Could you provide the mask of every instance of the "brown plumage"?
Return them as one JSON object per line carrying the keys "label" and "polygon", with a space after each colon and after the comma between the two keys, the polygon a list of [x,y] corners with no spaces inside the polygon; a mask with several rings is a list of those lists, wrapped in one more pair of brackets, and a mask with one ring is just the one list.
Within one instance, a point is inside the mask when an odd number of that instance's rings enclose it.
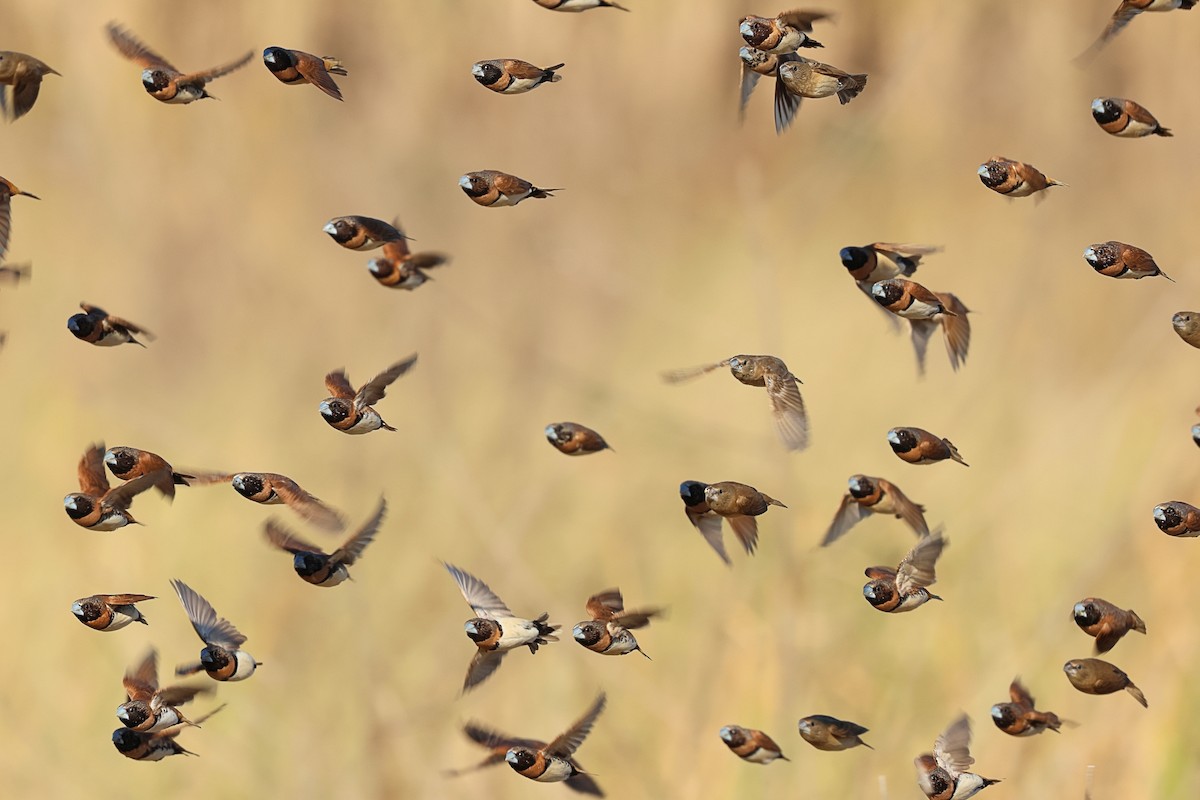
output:
{"label": "brown plumage", "polygon": [[285,504],[307,521],[330,532],[340,532],[344,527],[344,521],[338,512],[302,488],[293,480],[283,475],[274,473],[243,472],[235,474],[223,473],[204,473],[189,478],[190,485],[204,485],[229,482],[237,492],[247,499],[257,503],[270,505]]}
{"label": "brown plumage", "polygon": [[818,750],[827,751],[840,751],[859,746],[875,749],[860,738],[861,734],[866,733],[869,729],[855,723],[838,719],[828,715],[811,715],[798,720],[798,731],[803,739]]}
{"label": "brown plumage", "polygon": [[561,63],[545,68],[517,59],[498,59],[476,62],[472,67],[472,74],[478,83],[492,91],[504,94],[518,94],[527,92],[545,83],[562,81],[562,77],[555,72],[566,64]]}
{"label": "brown plumage", "polygon": [[742,383],[751,386],[766,388],[778,434],[788,450],[801,451],[809,445],[809,421],[798,386],[800,382],[781,359],[768,355],[738,355],[715,363],[702,366],[664,372],[662,377],[669,383],[683,382],[728,365],[733,376]]}
{"label": "brown plumage", "polygon": [[1122,98],[1110,97],[1095,99],[1091,106],[1093,118],[1104,131],[1114,136],[1124,138],[1139,138],[1151,135],[1166,137],[1174,136],[1170,130],[1162,126],[1149,111],[1134,101]]}
{"label": "brown plumage", "polygon": [[1182,311],[1174,314],[1172,318],[1172,326],[1179,337],[1193,347],[1200,348],[1200,312],[1194,311]]}
{"label": "brown plumage", "polygon": [[911,320],[932,320],[942,315],[953,316],[955,312],[947,306],[943,297],[916,282],[902,278],[892,278],[876,282],[870,289],[870,295],[881,307],[900,317]]}
{"label": "brown plumage", "polygon": [[884,566],[874,566],[866,569],[865,574],[870,580],[863,588],[864,597],[877,610],[888,613],[901,613],[911,611],[932,599],[941,600],[938,596],[928,592],[927,587],[936,582],[936,562],[949,542],[938,533],[922,537],[905,556],[896,569]]}
{"label": "brown plumage", "polygon": [[1095,638],[1096,653],[1105,653],[1112,649],[1125,634],[1132,630],[1145,635],[1147,631],[1144,621],[1132,610],[1124,610],[1100,598],[1088,597],[1075,604],[1072,613],[1074,621],[1087,634]]}
{"label": "brown plumage", "polygon": [[538,5],[549,10],[563,12],[580,12],[596,8],[613,8],[627,12],[631,10],[611,0],[534,0]]}
{"label": "brown plumage", "polygon": [[952,369],[956,371],[965,363],[971,340],[971,330],[968,315],[970,311],[957,296],[951,293],[932,292],[944,310],[930,319],[909,319],[911,330],[911,339],[917,359],[919,376],[925,373],[925,359],[929,340],[938,328],[942,330],[943,338]]}
{"label": "brown plumage", "polygon": [[1121,279],[1139,279],[1148,277],[1161,276],[1173,282],[1175,281],[1160,270],[1154,259],[1148,252],[1138,247],[1117,241],[1110,241],[1090,245],[1084,252],[1084,258],[1097,273],[1110,277]]}
{"label": "brown plumage", "polygon": [[117,716],[127,728],[143,732],[168,728],[177,724],[194,725],[176,708],[189,702],[199,694],[211,692],[212,686],[179,685],[160,687],[157,675],[157,652],[152,648],[137,666],[126,671],[122,684],[126,694],[126,701],[118,707]]}
{"label": "brown plumage", "polygon": [[102,308],[82,301],[79,305],[83,312],[75,314],[68,318],[67,328],[77,339],[96,346],[107,347],[130,343],[145,347],[144,343],[135,338],[135,334],[143,337],[148,341],[155,341],[155,335],[145,328],[126,319],[110,314]]}
{"label": "brown plumage", "polygon": [[841,537],[855,525],[871,514],[891,515],[906,522],[919,537],[929,535],[929,529],[923,515],[924,507],[910,500],[897,486],[882,478],[856,474],[848,479],[849,490],[843,497],[835,516],[822,541],[822,546],[827,546]]}
{"label": "brown plumage", "polygon": [[748,554],[752,555],[757,547],[758,534],[756,517],[765,513],[770,506],[788,507],[781,502],[745,484],[734,482],[720,482],[706,486],[704,493],[707,506],[711,512],[728,521],[736,536]]}
{"label": "brown plumage", "polygon": [[626,610],[620,590],[614,587],[595,594],[588,599],[585,608],[591,620],[578,623],[572,630],[573,638],[581,645],[593,651],[606,655],[623,655],[636,651],[649,658],[630,631],[646,627],[651,620],[662,613],[661,609],[653,608]]}
{"label": "brown plumage", "polygon": [[154,485],[169,501],[174,499],[176,485],[188,485],[188,479],[196,477],[174,471],[171,465],[157,454],[131,447],[115,447],[107,450],[104,456],[104,462],[115,477],[123,481],[128,481],[149,474],[156,474],[158,482]]}
{"label": "brown plumage", "polygon": [[963,800],[973,796],[983,789],[1000,782],[968,771],[975,761],[970,752],[971,731],[969,718],[964,714],[954,721],[936,739],[932,753],[923,753],[914,759],[917,775],[918,785],[929,800]]}
{"label": "brown plumage", "polygon": [[273,46],[265,49],[263,53],[264,63],[271,73],[281,82],[289,85],[312,84],[329,96],[340,101],[343,99],[341,91],[330,75],[346,76],[348,73],[340,61],[335,58],[326,56],[318,56],[302,51]]}
{"label": "brown plumage", "polygon": [[321,402],[319,408],[322,418],[333,428],[352,435],[364,434],[380,428],[391,431],[397,430],[384,422],[372,405],[385,397],[387,387],[405,373],[415,364],[417,357],[416,353],[392,365],[355,391],[344,369],[335,370],[325,375],[325,385],[331,396]]}
{"label": "brown plumage", "polygon": [[807,35],[813,31],[813,23],[831,17],[827,12],[798,9],[780,12],[775,18],[748,16],[741,19],[739,25],[739,32],[748,46],[772,54],[785,54],[794,52],[799,48],[822,48],[822,44]]}
{"label": "brown plumage", "polygon": [[1147,700],[1142,692],[1121,669],[1108,662],[1093,658],[1070,660],[1062,667],[1072,685],[1081,692],[1096,695],[1104,695],[1126,690],[1144,707],[1148,707]]}
{"label": "brown plumage", "polygon": [[88,448],[80,459],[77,469],[80,492],[67,495],[64,504],[67,514],[77,525],[97,531],[110,531],[129,524],[139,524],[128,511],[134,497],[163,481],[161,475],[155,472],[149,473],[114,488],[110,488],[104,469],[103,457],[105,452],[104,443],[97,443]]}
{"label": "brown plumage", "polygon": [[918,465],[927,465],[949,459],[969,467],[952,443],[925,430],[913,427],[901,427],[888,430],[887,438],[893,452],[904,461]]}
{"label": "brown plumage", "polygon": [[[31,110],[38,97],[42,78],[48,75],[61,75],[56,71],[38,59],[26,54],[13,51],[0,51],[0,112],[13,121],[19,119]],[[1,86],[11,86],[11,108],[7,97],[9,91]]]}
{"label": "brown plumage", "polygon": [[10,181],[0,176],[0,262],[4,259],[7,252],[11,233],[11,201],[14,196],[25,196],[34,199],[41,199],[35,195],[21,190]]}
{"label": "brown plumage", "polygon": [[381,525],[387,510],[386,502],[382,497],[375,513],[338,548],[331,553],[325,553],[323,549],[309,543],[292,532],[273,518],[266,523],[264,532],[268,542],[277,548],[293,555],[293,568],[302,579],[311,584],[323,587],[335,586],[350,578],[348,570],[362,555],[367,546],[372,542]]}
{"label": "brown plumage", "polygon": [[76,600],[71,607],[72,612],[81,623],[93,629],[103,631],[114,631],[125,627],[134,622],[148,625],[147,620],[135,604],[157,598],[152,596],[137,594],[114,594],[112,595],[94,595]]}
{"label": "brown plumage", "polygon": [[[387,287],[412,291],[430,279],[425,271],[448,263],[449,257],[439,252],[424,252],[412,253],[404,237],[383,242],[381,255],[368,262],[368,269],[379,284]],[[403,232],[398,218],[392,222],[392,227],[403,236]]]}
{"label": "brown plumage", "polygon": [[782,754],[781,749],[772,738],[760,730],[750,729],[735,725],[727,725],[720,730],[719,735],[729,749],[745,761],[758,764],[767,764],[780,759],[786,761],[791,760]]}
{"label": "brown plumage", "polygon": [[401,241],[407,238],[397,227],[378,219],[355,215],[332,218],[322,229],[337,243],[348,249],[363,251],[383,247],[387,242]]}
{"label": "brown plumage", "polygon": [[208,82],[241,68],[251,60],[253,52],[248,52],[237,60],[215,68],[191,73],[183,73],[129,32],[113,22],[106,27],[111,42],[121,55],[143,68],[142,80],[145,90],[153,97],[161,102],[173,104],[185,104],[200,99],[213,97],[205,89]]}
{"label": "brown plumage", "polygon": [[1153,510],[1153,514],[1157,527],[1163,532],[1171,536],[1186,538],[1194,538],[1200,536],[1200,508],[1191,505],[1180,501],[1173,501],[1156,505]]}
{"label": "brown plumage", "polygon": [[822,98],[837,94],[840,104],[847,104],[861,93],[867,84],[868,74],[852,74],[830,65],[799,57],[796,59],[779,65],[778,75],[787,90],[798,97],[807,98]]}
{"label": "brown plumage", "polygon": [[1010,702],[997,704],[992,707],[991,714],[994,724],[1002,731],[1013,736],[1027,736],[1039,734],[1046,730],[1059,732],[1062,722],[1057,715],[1051,712],[1036,711],[1034,699],[1017,677],[1010,685]]}
{"label": "brown plumage", "polygon": [[1066,186],[1067,184],[1051,179],[1030,164],[1013,160],[1003,156],[997,156],[982,164],[977,172],[983,184],[988,188],[998,193],[1011,197],[1024,197],[1044,190],[1052,186]]}
{"label": "brown plumage", "polygon": [[584,455],[611,448],[599,433],[583,425],[572,422],[562,422],[548,425],[544,432],[549,443],[562,453],[573,456]]}
{"label": "brown plumage", "polygon": [[499,207],[514,206],[529,197],[544,199],[553,196],[553,192],[562,191],[561,188],[544,189],[536,187],[528,181],[513,175],[493,170],[484,170],[466,173],[459,179],[459,186],[472,201],[479,205],[487,207]]}
{"label": "brown plumage", "polygon": [[749,47],[742,47],[739,51],[739,57],[742,63],[742,73],[739,110],[739,120],[744,121],[746,105],[761,75],[774,78],[774,116],[776,133],[781,134],[790,126],[802,98],[788,91],[778,77],[778,65],[797,58],[796,54],[772,54]]}

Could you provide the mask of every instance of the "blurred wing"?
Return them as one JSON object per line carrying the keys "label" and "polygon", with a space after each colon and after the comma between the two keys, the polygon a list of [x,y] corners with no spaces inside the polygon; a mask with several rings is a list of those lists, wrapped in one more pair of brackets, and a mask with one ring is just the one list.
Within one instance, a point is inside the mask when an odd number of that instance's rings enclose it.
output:
{"label": "blurred wing", "polygon": [[968,316],[969,311],[961,301],[953,294],[947,293],[937,295],[945,307],[957,316],[948,316],[942,315],[940,319],[943,330],[948,355],[953,369],[957,370],[961,364],[965,363],[970,343],[971,334]]}
{"label": "blurred wing", "polygon": [[364,550],[373,540],[386,514],[387,508],[386,502],[382,497],[374,515],[340,548],[334,551],[331,557],[334,562],[351,565],[359,558]]}
{"label": "blurred wing", "polygon": [[1016,704],[1028,707],[1030,709],[1034,709],[1036,705],[1034,699],[1025,686],[1021,683],[1019,679],[1014,679],[1010,686],[1010,697],[1012,702]]}
{"label": "blurred wing", "polygon": [[[782,134],[791,125],[802,101],[802,96],[788,90],[783,81],[776,77],[774,92],[774,115],[776,134]],[[786,59],[780,57],[781,64]]]}
{"label": "blurred wing", "polygon": [[127,671],[123,680],[123,685],[129,701],[140,700],[147,701],[151,700],[158,688],[157,673],[157,652],[152,648],[133,671]]}
{"label": "blurred wing", "polygon": [[[604,794],[593,777],[581,771],[565,780],[565,786],[577,793],[599,797],[604,797]],[[575,764],[577,770],[582,768]]]}
{"label": "blurred wing", "polygon": [[624,609],[622,594],[618,588],[611,588],[603,591],[589,598],[585,606],[586,610],[593,619],[600,620],[611,620]]}
{"label": "blurred wing", "polygon": [[341,531],[345,526],[340,514],[306,491],[292,480],[280,475],[271,475],[276,494],[288,505],[305,519],[321,528],[331,531]]}
{"label": "blurred wing", "polygon": [[738,515],[727,518],[734,533],[745,549],[748,554],[752,555],[756,548],[758,539],[757,522],[755,517],[751,516]]}
{"label": "blurred wing", "polygon": [[109,490],[109,484],[104,470],[103,459],[105,448],[102,442],[89,447],[82,456],[77,468],[78,479],[82,493],[102,498]]}
{"label": "blurred wing", "polygon": [[484,582],[472,575],[450,564],[443,563],[445,567],[457,583],[461,593],[477,615],[481,618],[513,617],[512,612],[506,605]]}
{"label": "blurred wing", "polygon": [[[13,109],[14,119],[20,118],[32,108],[39,94],[41,81],[41,75],[16,82],[13,87]],[[0,91],[0,98],[4,93]]]}
{"label": "blurred wing", "polygon": [[872,305],[881,312],[887,319],[893,334],[899,330],[899,317],[877,303],[871,293],[871,288],[873,284],[870,282],[856,282],[856,286],[865,295]]}
{"label": "blurred wing", "polygon": [[969,751],[969,745],[971,736],[969,718],[965,714],[954,722],[937,738],[934,748],[934,754],[939,765],[955,776],[967,771],[974,762]]}
{"label": "blurred wing", "polygon": [[1121,632],[1105,625],[1100,632],[1095,638],[1095,649],[1097,653],[1106,653],[1114,647],[1121,637]]}
{"label": "blurred wing", "polygon": [[833,520],[822,541],[821,546],[827,546],[837,540],[868,515],[869,511],[854,501],[853,496],[848,493],[843,496],[841,504]]}
{"label": "blurred wing", "polygon": [[697,528],[708,543],[728,566],[732,563],[728,555],[723,542],[721,517],[711,513],[698,514],[690,509],[684,508],[690,522]]}
{"label": "blurred wing", "polygon": [[344,369],[339,369],[326,374],[324,381],[325,385],[331,396],[338,399],[351,400],[355,397],[355,392]]}
{"label": "blurred wing", "polygon": [[760,77],[760,74],[749,68],[743,63],[740,90],[739,120],[744,120],[745,114],[745,108],[752,93]]}
{"label": "blurred wing", "polygon": [[215,689],[209,686],[191,686],[175,685],[163,689],[157,693],[156,701],[158,705],[175,706],[184,704],[191,701],[197,694],[210,693]]}
{"label": "blurred wing", "polygon": [[826,12],[797,9],[780,13],[777,19],[781,22],[800,31],[808,33],[812,31],[812,23],[824,19],[828,19],[832,16]]}
{"label": "blurred wing", "polygon": [[445,264],[449,262],[449,257],[441,253],[433,252],[420,252],[412,255],[407,262],[408,266],[415,269],[431,269]]}
{"label": "blurred wing", "polygon": [[782,376],[769,372],[765,377],[766,390],[770,399],[779,436],[789,450],[799,451],[807,447],[809,442],[809,426],[804,404],[795,378],[790,372]]}
{"label": "blurred wing", "polygon": [[516,737],[488,728],[473,722],[468,722],[464,726],[463,730],[467,737],[480,746],[492,749],[518,747],[524,747],[535,750],[539,750],[545,746],[544,742]]}
{"label": "blurred wing", "polygon": [[[11,199],[6,193],[0,200],[0,259],[3,259],[7,251],[11,228]],[[0,97],[3,97],[3,91],[0,91]]]}
{"label": "blurred wing", "polygon": [[507,651],[485,651],[478,648],[469,665],[462,691],[466,692],[483,682],[498,669]]}
{"label": "blurred wing", "polygon": [[207,644],[211,643],[225,647],[235,649],[245,642],[246,638],[228,620],[218,617],[212,606],[201,595],[178,579],[172,579],[171,583],[177,594],[193,627],[201,639]]}
{"label": "blurred wing", "polygon": [[871,245],[872,248],[885,254],[893,261],[897,261],[899,257],[912,258],[938,253],[944,249],[940,246],[935,246],[904,243],[896,243],[876,242]]}
{"label": "blurred wing", "polygon": [[203,83],[222,76],[238,69],[247,64],[253,56],[253,52],[247,52],[244,56],[230,63],[204,71],[192,73],[181,76],[178,80],[179,83]]}
{"label": "blurred wing", "polygon": [[666,371],[661,374],[663,379],[669,383],[677,383],[693,379],[707,373],[720,368],[729,366],[730,360],[728,359],[716,363],[702,366]]}
{"label": "blurred wing", "polygon": [[929,536],[929,530],[923,514],[923,507],[913,502],[897,487],[884,479],[879,479],[878,482],[880,486],[892,499],[898,515],[905,522],[920,536]]}
{"label": "blurred wing", "polygon": [[662,613],[661,609],[655,608],[649,608],[619,614],[612,620],[613,624],[623,629],[634,630],[648,625],[651,619],[658,616]]}
{"label": "blurred wing", "polygon": [[156,597],[137,594],[118,594],[116,595],[99,595],[98,598],[103,602],[113,605],[127,605],[154,599]]}
{"label": "blurred wing", "polygon": [[107,28],[110,40],[122,55],[145,69],[161,68],[174,73],[178,74],[178,70],[169,62],[140,41],[130,33],[111,22]]}
{"label": "blurred wing", "polygon": [[885,580],[889,579],[894,581],[896,577],[896,570],[885,566],[868,567],[865,571],[865,575],[872,580]]}
{"label": "blurred wing", "polygon": [[152,341],[156,338],[153,333],[125,319],[112,315],[108,315],[108,321],[113,325],[123,327],[134,333],[143,335],[148,339]]}
{"label": "blurred wing", "polygon": [[829,729],[835,738],[842,739],[860,735],[868,732],[868,729],[853,722],[839,720],[834,723],[829,723]]}
{"label": "blurred wing", "polygon": [[371,405],[383,398],[387,387],[411,368],[418,359],[415,353],[404,360],[393,365],[373,378],[369,382],[359,389],[355,399],[356,406],[360,408]]}
{"label": "blurred wing", "polygon": [[925,365],[928,342],[933,333],[937,328],[939,323],[933,320],[909,320],[911,327],[911,338],[917,359],[918,373],[922,377],[925,373]]}
{"label": "blurred wing", "polygon": [[229,483],[236,473],[217,473],[198,471],[193,470],[189,472],[188,481],[190,486],[210,485],[220,483]]}
{"label": "blurred wing", "polygon": [[165,473],[169,481],[169,470],[160,469],[134,479],[106,492],[102,498],[105,503],[117,509],[125,509],[130,506],[135,496],[140,493],[154,487],[161,482],[162,477]]}
{"label": "blurred wing", "polygon": [[582,744],[590,732],[596,720],[605,708],[606,702],[606,695],[602,691],[597,697],[591,708],[566,731],[554,739],[546,748],[546,752],[553,756],[569,759]]}
{"label": "blurred wing", "polygon": [[921,539],[904,558],[897,569],[896,585],[899,592],[904,595],[913,589],[927,587],[936,582],[935,565],[948,541],[939,536],[931,537],[927,536]]}
{"label": "blurred wing", "polygon": [[311,544],[295,535],[275,519],[271,518],[264,524],[264,534],[269,542],[277,548],[293,554],[307,552],[325,555],[324,551],[320,548]]}

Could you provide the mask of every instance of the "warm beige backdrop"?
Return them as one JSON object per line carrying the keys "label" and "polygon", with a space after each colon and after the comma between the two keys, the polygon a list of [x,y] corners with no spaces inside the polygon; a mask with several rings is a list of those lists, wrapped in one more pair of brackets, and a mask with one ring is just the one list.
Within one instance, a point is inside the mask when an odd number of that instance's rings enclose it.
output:
{"label": "warm beige backdrop", "polygon": [[[765,85],[737,127],[737,19],[758,5],[627,0],[634,13],[551,14],[526,0],[204,2],[13,0],[0,9],[0,47],[34,53],[58,69],[30,116],[0,130],[0,173],[44,200],[16,199],[11,259],[34,261],[33,282],[0,292],[0,368],[7,604],[2,624],[0,794],[62,798],[567,798],[566,788],[530,784],[505,768],[449,782],[439,773],[480,755],[456,730],[471,717],[524,736],[553,737],[604,687],[611,704],[579,756],[613,798],[877,798],[919,798],[910,762],[961,709],[974,717],[979,772],[1004,779],[990,798],[1080,797],[1087,763],[1098,764],[1094,799],[1197,797],[1194,577],[1200,544],[1159,534],[1149,510],[1163,499],[1200,500],[1189,428],[1200,393],[1200,356],[1171,333],[1170,313],[1200,306],[1194,254],[1199,12],[1141,17],[1085,72],[1069,63],[1105,25],[1112,2],[824,2],[840,19],[819,29],[823,59],[872,77],[852,105],[807,100],[790,134],[776,138]],[[361,521],[383,491],[393,512],[350,583],[329,592],[304,585],[260,536],[268,511],[221,487],[182,490],[173,507],[146,495],[134,507],[146,527],[98,535],[74,527],[60,509],[83,447],[97,439],[152,449],[183,467],[282,471]],[[188,580],[241,628],[264,668],[249,682],[218,687],[227,711],[180,740],[202,757],[135,765],[110,745],[123,669],[154,643],[168,668],[200,648],[167,583]],[[576,623],[589,593],[617,583],[631,604],[669,604],[671,616],[639,637],[654,660],[600,658],[565,640],[532,657],[519,652],[478,692],[456,696],[472,647],[460,627],[470,614],[438,558],[480,574],[516,611]],[[964,371],[954,375],[934,342],[927,379],[916,381],[911,348],[856,291],[836,258],[839,247],[882,239],[945,244],[916,277],[974,308],[975,343]],[[815,549],[851,472],[895,479],[951,538],[936,590],[947,601],[895,619],[873,612],[859,594],[865,565],[897,562],[912,541],[899,523],[872,519],[828,551]],[[726,570],[684,519],[675,486],[687,478],[747,481],[789,504],[761,520],[761,552]],[[802,379],[814,426],[811,451],[788,456],[772,438],[765,398],[720,373],[683,388],[661,384],[657,372],[741,353],[777,353]],[[413,295],[378,288],[359,254],[337,248],[320,229],[330,216],[400,214],[418,247],[449,251],[455,260]],[[1071,604],[1092,593],[1136,609],[1150,626],[1110,654],[1147,693],[1148,712],[1124,695],[1096,698],[1075,693],[1060,667],[1092,646],[1070,621]],[[211,86],[221,100],[177,108],[152,102],[102,31],[115,18],[187,70],[209,67],[253,48],[255,62]],[[320,421],[321,376],[341,364],[360,380],[415,350],[421,359],[379,408],[401,433],[345,438]],[[341,57],[345,103],[275,82],[257,58],[272,43]],[[1018,673],[1045,707],[1082,725],[1027,741],[1002,736],[987,717]],[[88,348],[68,335],[64,321],[85,298],[158,333],[149,350]],[[474,207],[455,184],[465,170],[502,168],[564,192],[502,211]],[[996,153],[1028,160],[1069,185],[1036,204],[986,192],[974,170]],[[493,56],[566,64],[561,83],[514,98],[475,86],[469,64]],[[1103,135],[1088,114],[1092,97],[1134,96],[1178,132],[1176,138],[1126,142]],[[152,625],[100,636],[70,618],[70,601],[92,592],[159,594],[144,609]],[[1082,248],[1112,237],[1144,246],[1177,281],[1116,282],[1091,273]],[[972,467],[912,468],[889,453],[884,431],[909,423],[952,437]],[[805,713],[830,713],[867,724],[876,752],[818,753],[799,740],[794,723]],[[767,729],[794,761],[759,768],[728,754],[716,731],[731,722]],[[565,418],[596,426],[617,451],[569,461],[543,442],[542,426]]]}

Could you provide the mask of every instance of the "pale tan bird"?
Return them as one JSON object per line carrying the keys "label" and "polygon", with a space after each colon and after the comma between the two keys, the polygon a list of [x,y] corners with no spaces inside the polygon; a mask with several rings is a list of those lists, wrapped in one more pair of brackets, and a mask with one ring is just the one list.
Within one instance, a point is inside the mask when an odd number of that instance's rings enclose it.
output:
{"label": "pale tan bird", "polygon": [[800,381],[793,375],[781,359],[768,355],[738,355],[713,364],[664,372],[663,377],[668,383],[677,383],[691,379],[723,367],[729,367],[734,378],[747,385],[766,388],[779,436],[789,450],[798,451],[805,449],[809,443],[809,424],[804,404],[797,385]]}
{"label": "pale tan bird", "polygon": [[[31,110],[38,97],[42,78],[47,75],[61,75],[42,61],[29,55],[13,51],[0,51],[0,112],[14,122]],[[11,107],[8,96],[11,92]]]}
{"label": "pale tan bird", "polygon": [[779,79],[792,94],[804,98],[820,98],[836,95],[843,106],[862,93],[868,79],[868,74],[851,74],[836,67],[800,57],[780,64],[778,68]]}
{"label": "pale tan bird", "polygon": [[7,252],[11,229],[11,199],[15,196],[25,196],[35,199],[40,199],[36,195],[20,190],[10,181],[0,176],[0,262],[4,259]]}

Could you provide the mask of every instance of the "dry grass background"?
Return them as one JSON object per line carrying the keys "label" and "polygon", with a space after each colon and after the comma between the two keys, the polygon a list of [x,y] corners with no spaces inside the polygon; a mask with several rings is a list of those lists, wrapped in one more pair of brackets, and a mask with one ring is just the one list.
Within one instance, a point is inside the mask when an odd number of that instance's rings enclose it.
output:
{"label": "dry grass background", "polygon": [[[764,5],[630,1],[634,13],[550,14],[527,0],[451,0],[417,3],[216,0],[203,4],[10,0],[0,11],[1,47],[33,53],[57,68],[30,116],[0,131],[0,173],[44,199],[15,201],[12,261],[33,260],[34,281],[1,294],[0,412],[7,561],[0,790],[6,797],[569,797],[565,788],[530,784],[503,767],[450,782],[439,774],[480,755],[456,730],[469,717],[524,736],[554,736],[604,687],[611,703],[580,755],[612,798],[853,797],[918,797],[910,762],[961,709],[974,717],[979,772],[1005,779],[989,797],[1082,797],[1085,765],[1097,764],[1095,799],[1198,796],[1194,670],[1200,647],[1189,602],[1196,545],[1159,534],[1149,510],[1163,499],[1195,500],[1197,452],[1187,437],[1200,387],[1195,354],[1170,331],[1170,313],[1198,306],[1194,227],[1200,12],[1140,17],[1087,71],[1069,64],[1105,24],[1113,3],[824,2],[840,19],[819,31],[822,59],[872,77],[852,106],[808,100],[788,136],[774,136],[765,82],[736,126],[737,18]],[[181,467],[284,472],[360,521],[384,492],[392,514],[350,583],[328,593],[303,585],[260,535],[268,513],[223,487],[182,490],[172,508],[147,495],[134,508],[146,527],[96,535],[73,526],[59,507],[84,446],[97,439],[156,450]],[[153,643],[168,669],[200,648],[166,581],[184,578],[238,625],[265,666],[250,682],[218,687],[226,711],[180,741],[203,756],[144,766],[120,758],[109,742],[123,669]],[[589,593],[617,583],[631,605],[668,604],[671,617],[638,637],[655,660],[599,658],[567,640],[532,657],[519,652],[478,692],[456,696],[472,648],[460,629],[468,611],[438,558],[478,573],[519,612],[548,611],[569,630]],[[911,348],[856,291],[836,259],[839,247],[882,239],[945,244],[916,277],[974,308],[975,343],[965,370],[953,375],[935,343],[928,378],[916,381]],[[815,547],[852,472],[893,478],[952,539],[936,589],[947,601],[895,619],[873,612],[859,595],[865,565],[897,562],[912,541],[899,523],[872,519],[828,551]],[[174,108],[153,102],[102,33],[116,18],[185,69],[207,67],[274,43],[339,56],[347,63],[346,104],[276,82],[258,62],[212,85],[221,101]],[[788,456],[773,439],[765,398],[720,373],[683,388],[663,385],[657,372],[742,352],[779,354],[803,380],[815,432],[811,451]],[[675,485],[688,478],[745,481],[787,502],[761,520],[761,552],[726,570],[684,520]],[[367,256],[337,248],[320,230],[330,216],[400,216],[419,247],[450,251],[455,261],[415,294],[383,291],[364,270]],[[1110,654],[1149,696],[1148,712],[1123,695],[1095,698],[1074,692],[1059,668],[1092,647],[1068,618],[1072,603],[1092,593],[1137,610],[1150,626]],[[345,438],[318,419],[322,375],[341,364],[360,380],[414,350],[421,361],[380,406],[401,433]],[[1002,736],[986,716],[1019,673],[1042,703],[1082,727],[1025,741]],[[145,325],[160,336],[148,350],[86,348],[63,329],[83,298]],[[484,92],[468,74],[473,60],[504,56],[566,65],[563,82],[513,99]],[[978,184],[976,166],[998,152],[1031,162],[1067,184],[1040,203],[1002,200]],[[565,192],[512,210],[480,210],[460,194],[458,175],[498,167]],[[1178,133],[1174,140],[1124,141],[1105,136],[1089,118],[1090,99],[1108,94],[1137,98]],[[1081,249],[1111,237],[1145,246],[1178,281],[1113,282],[1091,273]],[[76,596],[146,591],[149,626],[98,636],[69,618]],[[972,465],[913,469],[890,454],[883,432],[907,423],[952,437]],[[867,724],[876,752],[818,753],[799,740],[794,722],[805,713],[830,713]],[[770,731],[794,762],[757,768],[727,754],[716,729],[732,721]],[[563,418],[596,426],[617,451],[570,462],[542,442],[542,426]]]}

